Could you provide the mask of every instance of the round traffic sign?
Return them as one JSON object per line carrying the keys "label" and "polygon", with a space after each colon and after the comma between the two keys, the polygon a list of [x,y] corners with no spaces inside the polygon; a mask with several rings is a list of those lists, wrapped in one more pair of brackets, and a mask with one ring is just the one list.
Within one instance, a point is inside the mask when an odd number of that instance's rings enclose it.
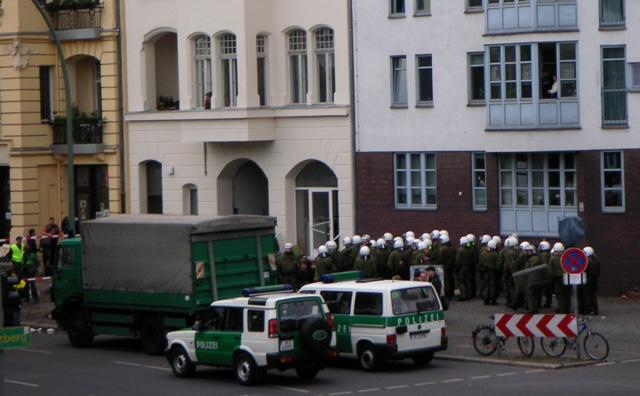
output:
{"label": "round traffic sign", "polygon": [[575,248],[569,248],[562,254],[561,259],[561,266],[565,273],[572,274],[578,274],[582,273],[586,270],[588,262],[587,256],[581,249]]}

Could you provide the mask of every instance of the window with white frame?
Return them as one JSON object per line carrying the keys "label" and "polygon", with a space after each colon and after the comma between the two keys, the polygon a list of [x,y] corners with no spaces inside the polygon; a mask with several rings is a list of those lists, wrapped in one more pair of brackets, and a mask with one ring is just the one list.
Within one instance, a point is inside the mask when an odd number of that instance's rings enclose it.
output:
{"label": "window with white frame", "polygon": [[415,7],[414,14],[418,16],[421,15],[430,15],[431,13],[431,0],[414,0]]}
{"label": "window with white frame", "polygon": [[416,105],[433,105],[433,86],[432,55],[416,55]]}
{"label": "window with white frame", "polygon": [[465,0],[465,4],[467,12],[468,11],[482,11],[483,9],[483,0]]}
{"label": "window with white frame", "polygon": [[406,11],[405,8],[406,4],[406,0],[389,0],[390,2],[390,16],[404,16]]}
{"label": "window with white frame", "polygon": [[485,104],[485,76],[484,53],[480,52],[481,53],[469,53],[468,56],[469,78],[469,103],[481,104]]}
{"label": "window with white frame", "polygon": [[628,64],[630,65],[631,79],[631,85],[630,89],[635,92],[640,92],[640,62],[635,62]]}
{"label": "window with white frame", "polygon": [[219,45],[221,65],[221,75],[222,103],[224,107],[233,107],[237,106],[238,85],[237,68],[237,60],[236,37],[233,33],[225,33],[219,37]]}
{"label": "window with white frame", "polygon": [[487,174],[486,167],[486,157],[485,153],[472,153],[472,174],[473,180],[472,184],[473,200],[473,210],[487,210],[487,195],[486,178]]}
{"label": "window with white frame", "polygon": [[404,107],[408,105],[407,86],[407,69],[406,56],[392,56],[391,59],[392,102],[392,106],[397,106]]}
{"label": "window with white frame", "polygon": [[625,26],[625,0],[599,0],[600,14],[600,27]]}
{"label": "window with white frame", "polygon": [[613,152],[602,152],[602,190],[601,195],[603,211],[608,211],[615,212],[624,211],[625,207],[624,167],[624,160],[622,152],[617,151]]}
{"label": "window with white frame", "polygon": [[334,100],[335,84],[335,64],[334,41],[334,31],[329,28],[321,28],[315,31],[315,48],[317,63],[317,78],[318,102],[323,103],[332,103]]}
{"label": "window with white frame", "polygon": [[267,102],[267,75],[268,77],[267,68],[267,36],[262,34],[256,36],[257,71],[257,88],[260,106],[266,106]]}
{"label": "window with white frame", "polygon": [[516,32],[574,30],[578,28],[577,11],[577,0],[486,0],[486,31],[490,34],[500,34]]}
{"label": "window with white frame", "polygon": [[291,103],[306,103],[306,99],[308,87],[307,72],[307,40],[306,31],[299,29],[289,31],[288,38],[288,48],[290,75]]}
{"label": "window with white frame", "polygon": [[196,102],[195,107],[202,108],[211,108],[212,77],[211,60],[211,38],[205,35],[199,35],[193,40],[194,44],[195,81],[195,91]]}
{"label": "window with white frame", "polygon": [[602,48],[602,110],[603,126],[626,126],[628,121],[627,108],[626,67],[625,46],[608,46]]}
{"label": "window with white frame", "polygon": [[429,153],[395,153],[394,158],[395,184],[395,208],[402,208],[425,209],[436,209],[437,201],[436,168],[436,161],[435,154]]}

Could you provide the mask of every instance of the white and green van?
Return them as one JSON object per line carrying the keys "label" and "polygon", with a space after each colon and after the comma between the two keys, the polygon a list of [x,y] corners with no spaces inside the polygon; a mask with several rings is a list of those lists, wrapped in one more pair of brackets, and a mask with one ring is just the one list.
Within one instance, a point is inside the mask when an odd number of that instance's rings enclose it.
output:
{"label": "white and green van", "polygon": [[286,369],[294,367],[299,377],[306,379],[312,379],[324,365],[326,359],[337,356],[336,339],[332,318],[322,297],[292,293],[258,294],[253,296],[250,290],[248,296],[214,302],[201,320],[191,328],[168,333],[166,355],[175,375],[179,377],[193,376],[196,365],[207,365],[233,368],[236,380],[243,385],[252,385],[259,374],[270,368]]}
{"label": "white and green van", "polygon": [[412,358],[418,365],[426,365],[432,360],[434,353],[447,348],[446,330],[443,309],[434,287],[429,283],[422,282],[367,279],[334,282],[331,275],[323,277],[323,281],[303,286],[299,292],[305,294],[321,294],[334,318],[337,336],[337,347],[341,356],[357,357],[360,365],[366,371],[374,370],[380,361]]}

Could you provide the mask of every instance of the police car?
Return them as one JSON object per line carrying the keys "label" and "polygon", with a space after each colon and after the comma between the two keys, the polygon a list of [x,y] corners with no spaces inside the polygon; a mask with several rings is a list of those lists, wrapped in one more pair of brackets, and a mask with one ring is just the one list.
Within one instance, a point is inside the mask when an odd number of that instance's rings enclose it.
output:
{"label": "police car", "polygon": [[326,359],[337,356],[336,339],[332,317],[321,297],[280,291],[281,288],[268,287],[243,290],[244,297],[215,301],[200,321],[196,322],[193,328],[168,333],[166,356],[175,375],[179,377],[191,377],[197,365],[232,367],[237,381],[244,385],[252,385],[260,374],[271,368],[286,369],[294,367],[299,377],[306,379],[314,378],[323,366]]}
{"label": "police car", "polygon": [[328,275],[321,277],[321,282],[305,285],[300,289],[299,293],[319,294],[324,298],[334,319],[337,337],[337,347],[340,355],[356,357],[362,369],[369,371],[374,370],[381,361],[411,358],[419,365],[426,365],[432,360],[434,353],[448,348],[444,315],[441,302],[434,288],[430,283],[422,282],[383,280],[378,279],[344,280],[346,278],[360,277],[357,272]]}

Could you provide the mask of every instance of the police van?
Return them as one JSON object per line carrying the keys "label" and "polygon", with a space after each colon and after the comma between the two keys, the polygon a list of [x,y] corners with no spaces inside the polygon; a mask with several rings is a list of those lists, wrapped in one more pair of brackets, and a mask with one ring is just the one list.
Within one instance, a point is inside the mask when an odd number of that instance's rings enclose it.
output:
{"label": "police van", "polygon": [[323,297],[334,319],[337,337],[337,347],[341,356],[356,357],[362,369],[369,371],[374,370],[381,361],[412,358],[417,365],[426,365],[432,360],[434,353],[447,348],[446,329],[442,305],[433,286],[425,282],[383,280],[377,279],[339,280],[359,275],[351,273],[343,273],[323,276],[319,282],[303,286],[299,292],[305,294],[318,294]]}
{"label": "police van", "polygon": [[321,297],[294,293],[274,292],[280,289],[276,287],[265,287],[244,290],[244,297],[215,301],[203,317],[192,328],[168,333],[166,355],[174,374],[179,377],[191,377],[197,365],[232,367],[237,381],[244,385],[252,385],[260,375],[270,368],[285,369],[294,368],[301,379],[312,379],[323,368],[325,360],[337,356],[333,319]]}

